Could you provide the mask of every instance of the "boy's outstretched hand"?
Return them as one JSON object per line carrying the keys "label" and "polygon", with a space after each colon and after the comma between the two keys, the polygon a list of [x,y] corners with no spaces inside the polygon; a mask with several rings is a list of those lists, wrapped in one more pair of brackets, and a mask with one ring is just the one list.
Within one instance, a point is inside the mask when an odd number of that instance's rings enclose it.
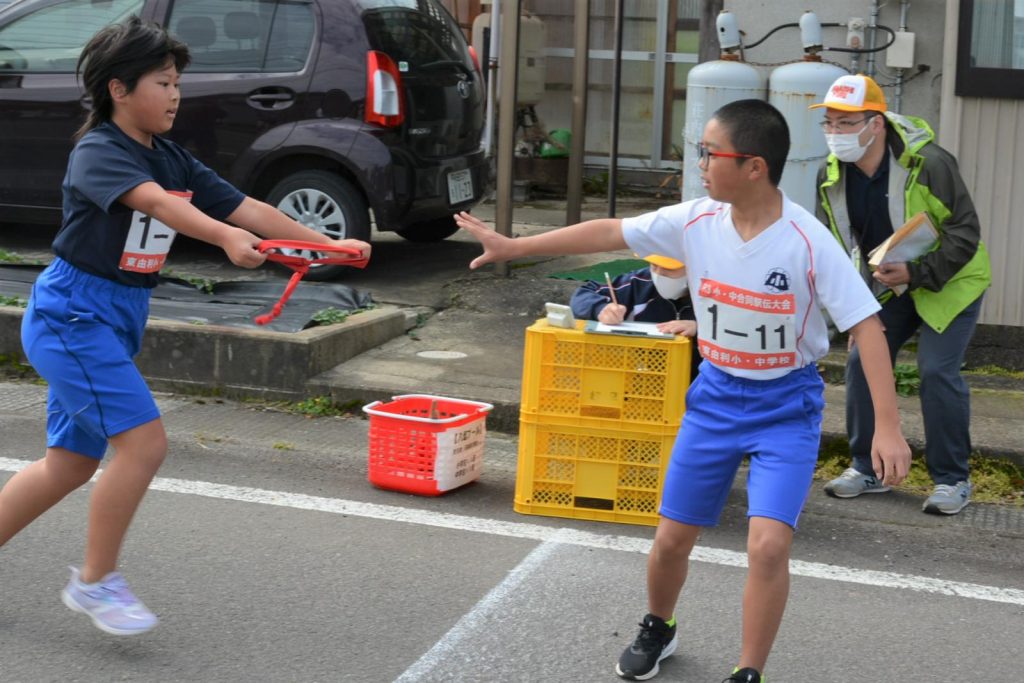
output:
{"label": "boy's outstretched hand", "polygon": [[516,257],[514,246],[515,240],[497,233],[477,218],[466,212],[460,212],[453,217],[459,227],[472,235],[483,247],[484,253],[471,261],[469,268],[474,269],[486,264],[508,261]]}

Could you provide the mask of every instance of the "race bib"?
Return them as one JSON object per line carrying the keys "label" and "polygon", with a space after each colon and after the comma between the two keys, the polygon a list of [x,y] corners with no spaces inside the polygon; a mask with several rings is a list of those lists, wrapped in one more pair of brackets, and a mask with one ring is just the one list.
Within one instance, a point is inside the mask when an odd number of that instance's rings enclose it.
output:
{"label": "race bib", "polygon": [[748,370],[764,370],[796,366],[795,297],[792,293],[774,294],[756,292],[703,278],[700,287],[700,305],[697,311],[699,346],[702,356],[716,365]]}
{"label": "race bib", "polygon": [[[154,218],[138,211],[134,211],[131,218],[131,224],[119,265],[120,270],[141,273],[151,273],[158,272],[164,263],[177,233],[172,229]],[[167,191],[168,193],[191,201],[192,192]]]}

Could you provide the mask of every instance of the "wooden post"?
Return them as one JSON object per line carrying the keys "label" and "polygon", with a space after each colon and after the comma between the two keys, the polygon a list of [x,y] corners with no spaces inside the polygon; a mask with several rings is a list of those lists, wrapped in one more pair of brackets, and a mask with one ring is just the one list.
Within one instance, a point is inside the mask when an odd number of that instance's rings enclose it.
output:
{"label": "wooden post", "polygon": [[[516,129],[518,57],[521,0],[503,0],[501,6],[501,22],[502,30],[498,79],[499,103],[498,134],[495,224],[497,233],[510,237],[512,233],[513,185],[514,177],[514,138]],[[500,275],[509,275],[508,263],[498,263],[495,271]]]}

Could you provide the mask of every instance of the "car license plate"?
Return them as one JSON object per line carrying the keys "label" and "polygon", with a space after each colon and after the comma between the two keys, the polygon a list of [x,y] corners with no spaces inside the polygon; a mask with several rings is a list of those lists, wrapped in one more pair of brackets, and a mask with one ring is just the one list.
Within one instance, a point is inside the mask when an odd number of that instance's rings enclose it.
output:
{"label": "car license plate", "polygon": [[474,199],[474,192],[472,176],[470,169],[466,169],[448,174],[447,180],[450,204],[454,205]]}

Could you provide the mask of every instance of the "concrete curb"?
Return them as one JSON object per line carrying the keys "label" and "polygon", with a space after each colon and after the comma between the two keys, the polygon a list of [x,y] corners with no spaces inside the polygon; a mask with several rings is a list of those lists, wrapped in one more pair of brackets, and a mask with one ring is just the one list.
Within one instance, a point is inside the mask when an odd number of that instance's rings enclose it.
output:
{"label": "concrete curb", "polygon": [[[152,318],[147,324],[142,350],[136,358],[136,365],[154,390],[282,400],[307,397],[307,380],[341,363],[404,333],[406,326],[406,316],[402,310],[394,307],[382,307],[353,315],[340,324],[315,327],[295,333],[211,325],[198,325]],[[23,359],[20,335],[20,324],[24,309],[0,305],[0,354]]]}

